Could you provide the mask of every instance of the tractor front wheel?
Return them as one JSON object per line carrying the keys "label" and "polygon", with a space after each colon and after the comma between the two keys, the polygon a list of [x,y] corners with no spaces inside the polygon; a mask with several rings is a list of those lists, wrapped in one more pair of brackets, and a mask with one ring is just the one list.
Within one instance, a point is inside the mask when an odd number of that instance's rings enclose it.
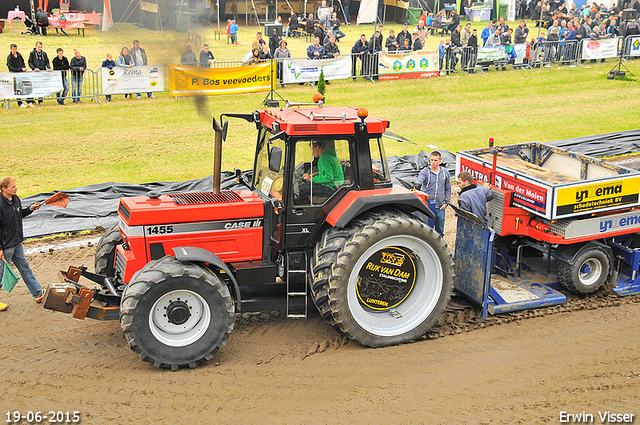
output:
{"label": "tractor front wheel", "polygon": [[325,320],[364,346],[379,347],[409,342],[422,336],[432,327],[443,312],[452,292],[454,277],[452,256],[445,242],[433,230],[417,219],[398,211],[376,211],[364,213],[344,229],[328,229],[316,246],[313,268],[314,280],[312,287],[313,298]]}
{"label": "tractor front wheel", "polygon": [[117,223],[108,228],[97,244],[94,260],[94,273],[110,277],[115,277],[115,261],[116,247],[124,242]]}
{"label": "tractor front wheel", "polygon": [[234,304],[227,286],[219,277],[207,269],[195,264],[180,262],[170,255],[148,264],[136,274],[124,292],[121,304],[120,320],[124,335],[131,349],[137,353],[142,359],[159,367],[176,369],[187,366],[193,368],[203,361],[212,359],[216,352],[225,345],[233,327],[234,315]]}

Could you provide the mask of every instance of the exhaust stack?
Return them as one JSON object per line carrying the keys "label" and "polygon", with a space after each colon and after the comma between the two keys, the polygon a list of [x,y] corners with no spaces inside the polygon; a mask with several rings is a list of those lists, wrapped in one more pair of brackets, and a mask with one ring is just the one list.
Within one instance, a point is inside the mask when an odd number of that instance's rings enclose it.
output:
{"label": "exhaust stack", "polygon": [[217,194],[221,192],[221,167],[222,151],[223,133],[223,129],[219,123],[213,117],[213,128],[215,132],[214,147],[214,159],[213,182],[213,193]]}

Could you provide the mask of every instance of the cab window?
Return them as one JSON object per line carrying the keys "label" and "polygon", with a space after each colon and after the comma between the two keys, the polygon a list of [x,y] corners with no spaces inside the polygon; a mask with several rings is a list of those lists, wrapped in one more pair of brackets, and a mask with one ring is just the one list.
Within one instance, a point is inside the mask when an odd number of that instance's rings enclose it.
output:
{"label": "cab window", "polygon": [[295,167],[293,177],[293,191],[292,204],[297,205],[320,205],[327,201],[340,187],[352,185],[351,164],[349,150],[349,144],[347,140],[318,139],[314,140],[301,140],[296,143]]}
{"label": "cab window", "polygon": [[[282,195],[284,175],[285,141],[277,139],[270,142],[264,141],[257,155],[254,176],[254,187],[265,195],[272,197],[282,202]],[[272,153],[275,157],[277,148],[281,150],[281,160],[278,171],[274,171],[270,169],[270,161],[272,158]],[[272,135],[269,133],[265,133],[265,140]]]}
{"label": "cab window", "polygon": [[391,181],[383,143],[381,138],[372,138],[370,141],[370,150],[372,163],[372,167],[374,179],[374,183],[388,183]]}

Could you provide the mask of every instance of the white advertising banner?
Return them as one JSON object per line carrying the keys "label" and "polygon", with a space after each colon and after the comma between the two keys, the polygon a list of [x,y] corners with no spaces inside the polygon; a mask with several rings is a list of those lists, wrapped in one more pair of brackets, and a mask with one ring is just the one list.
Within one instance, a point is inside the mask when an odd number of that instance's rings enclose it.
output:
{"label": "white advertising banner", "polygon": [[357,25],[374,23],[376,22],[378,6],[378,0],[361,0],[360,5],[357,16]]}
{"label": "white advertising banner", "polygon": [[14,99],[37,98],[46,97],[58,92],[62,91],[63,87],[61,76],[61,71],[45,72],[47,71],[35,72],[26,72],[6,73],[0,74],[0,99]]}
{"label": "white advertising banner", "polygon": [[106,95],[164,91],[164,66],[136,66],[130,68],[120,67],[116,67],[112,69],[105,68],[101,68],[102,93]]}
{"label": "white advertising banner", "polygon": [[429,51],[425,50],[394,54],[384,53],[379,53],[379,80],[388,80],[433,77],[439,76],[439,71],[438,52],[435,50]]}
{"label": "white advertising banner", "polygon": [[627,52],[624,54],[628,54],[630,56],[640,56],[640,36],[630,36],[627,41]]}
{"label": "white advertising banner", "polygon": [[311,60],[297,59],[285,59],[283,62],[283,79],[284,83],[294,83],[313,82],[319,80],[320,72],[323,71],[325,80],[344,79],[351,77],[351,56],[341,56],[341,57],[330,59]]}
{"label": "white advertising banner", "polygon": [[618,41],[617,37],[612,39],[590,40],[584,40],[582,46],[582,59],[586,60],[595,59],[602,59],[616,57],[618,56]]}

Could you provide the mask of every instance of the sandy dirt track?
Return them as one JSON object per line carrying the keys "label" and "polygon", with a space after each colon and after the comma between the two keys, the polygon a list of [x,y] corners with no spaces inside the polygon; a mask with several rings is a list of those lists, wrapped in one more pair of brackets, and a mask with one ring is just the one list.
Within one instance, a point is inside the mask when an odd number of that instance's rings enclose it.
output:
{"label": "sandy dirt track", "polygon": [[[601,423],[598,411],[640,415],[640,303],[545,316],[396,347],[369,349],[345,340],[313,311],[307,320],[291,321],[272,313],[239,320],[226,346],[217,354],[214,361],[193,370],[163,371],[143,362],[127,347],[118,322],[78,321],[65,314],[45,310],[33,301],[21,281],[11,295],[0,291],[0,300],[10,303],[10,310],[0,313],[0,420],[5,423],[7,412],[48,411],[79,411],[84,424],[204,424],[208,423],[233,424],[387,424],[554,424],[561,423],[560,412],[593,414],[595,423]],[[34,272],[42,283],[56,281],[56,272],[70,265],[93,264],[93,247],[75,248],[36,253],[29,256]],[[452,224],[449,220],[448,240]]]}

